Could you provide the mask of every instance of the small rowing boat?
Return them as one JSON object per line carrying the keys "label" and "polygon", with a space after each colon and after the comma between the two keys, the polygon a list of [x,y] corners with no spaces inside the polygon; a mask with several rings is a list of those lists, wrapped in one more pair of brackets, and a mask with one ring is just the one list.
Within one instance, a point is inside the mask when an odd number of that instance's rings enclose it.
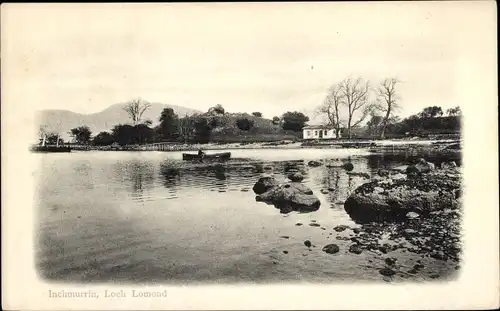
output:
{"label": "small rowing boat", "polygon": [[182,156],[183,160],[194,160],[213,159],[228,159],[231,157],[231,153],[229,152],[224,152],[224,153],[204,154],[205,155],[191,154],[183,153]]}

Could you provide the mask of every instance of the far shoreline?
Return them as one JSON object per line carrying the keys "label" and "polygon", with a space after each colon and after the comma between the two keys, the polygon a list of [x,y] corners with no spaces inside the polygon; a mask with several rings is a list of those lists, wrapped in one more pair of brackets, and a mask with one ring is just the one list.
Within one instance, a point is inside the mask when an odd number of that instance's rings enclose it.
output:
{"label": "far shoreline", "polygon": [[420,139],[356,140],[326,141],[295,141],[263,142],[220,143],[192,144],[163,143],[161,148],[158,144],[138,145],[110,146],[93,146],[69,145],[72,151],[116,151],[121,152],[126,151],[143,152],[147,151],[166,152],[192,152],[200,150],[209,151],[251,149],[291,150],[300,149],[369,149],[374,152],[396,151],[400,151],[412,149],[423,149],[439,151],[438,149],[442,149],[447,146],[455,145],[454,149],[460,149],[461,138],[445,139]]}

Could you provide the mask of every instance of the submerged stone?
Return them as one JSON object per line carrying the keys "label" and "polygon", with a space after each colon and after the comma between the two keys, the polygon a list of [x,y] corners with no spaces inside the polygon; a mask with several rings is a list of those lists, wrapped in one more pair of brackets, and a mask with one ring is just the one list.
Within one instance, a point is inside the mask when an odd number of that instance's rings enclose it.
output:
{"label": "submerged stone", "polygon": [[[283,184],[278,184],[273,186],[256,197],[256,201],[261,201],[272,204],[283,213],[287,213],[292,211],[309,212],[318,210],[320,206],[320,201],[313,193],[311,189],[304,185],[299,183],[287,183]],[[268,183],[274,184],[274,182],[265,181]]]}
{"label": "submerged stone", "polygon": [[329,244],[325,246],[324,246],[322,250],[327,253],[330,254],[334,254],[338,252],[339,252],[339,246],[335,244]]}

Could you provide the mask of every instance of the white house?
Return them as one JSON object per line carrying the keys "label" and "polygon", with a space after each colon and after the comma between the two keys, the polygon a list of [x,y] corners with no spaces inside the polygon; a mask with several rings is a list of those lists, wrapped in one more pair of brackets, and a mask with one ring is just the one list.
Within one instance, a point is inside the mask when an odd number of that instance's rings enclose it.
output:
{"label": "white house", "polygon": [[341,136],[339,132],[339,137],[338,138],[335,132],[335,128],[331,126],[321,125],[310,125],[312,126],[307,126],[303,128],[303,139],[331,139],[340,138]]}

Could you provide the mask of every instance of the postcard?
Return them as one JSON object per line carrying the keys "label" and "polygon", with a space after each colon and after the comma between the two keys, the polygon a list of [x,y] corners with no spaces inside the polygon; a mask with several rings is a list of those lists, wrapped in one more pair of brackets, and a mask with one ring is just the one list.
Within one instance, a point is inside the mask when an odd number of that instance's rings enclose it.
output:
{"label": "postcard", "polygon": [[2,86],[2,302],[5,310],[331,309],[478,309],[499,307],[499,290],[497,54],[495,2],[489,1],[420,1],[416,2],[257,3],[69,4],[3,4],[1,8]]}

